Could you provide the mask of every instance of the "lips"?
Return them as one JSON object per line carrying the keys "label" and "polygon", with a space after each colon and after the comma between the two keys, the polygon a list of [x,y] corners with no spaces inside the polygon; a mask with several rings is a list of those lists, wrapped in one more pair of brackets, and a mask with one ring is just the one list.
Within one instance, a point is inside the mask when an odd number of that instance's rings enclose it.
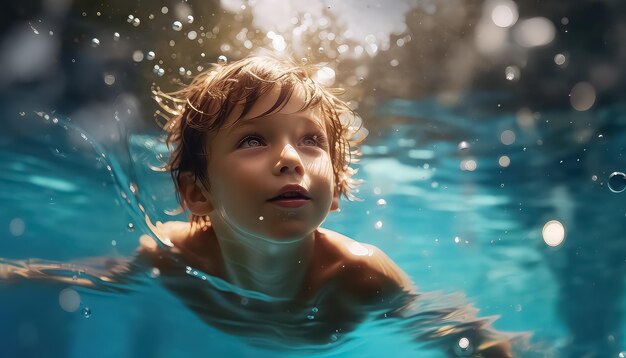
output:
{"label": "lips", "polygon": [[283,201],[304,200],[311,200],[310,195],[306,189],[299,185],[286,185],[280,189],[276,195],[267,201]]}

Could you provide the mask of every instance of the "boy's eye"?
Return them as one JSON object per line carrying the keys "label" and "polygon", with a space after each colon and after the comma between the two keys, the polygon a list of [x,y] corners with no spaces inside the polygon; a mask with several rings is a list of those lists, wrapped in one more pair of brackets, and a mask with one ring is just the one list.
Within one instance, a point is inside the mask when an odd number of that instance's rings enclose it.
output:
{"label": "boy's eye", "polygon": [[312,134],[314,135],[309,135],[305,137],[304,142],[306,142],[314,146],[319,146],[323,148],[326,148],[327,144],[327,140],[325,136],[320,134]]}
{"label": "boy's eye", "polygon": [[249,147],[253,147],[260,146],[262,142],[262,141],[258,135],[249,135],[245,137],[239,142],[239,143],[237,147],[241,147],[246,143],[250,144]]}

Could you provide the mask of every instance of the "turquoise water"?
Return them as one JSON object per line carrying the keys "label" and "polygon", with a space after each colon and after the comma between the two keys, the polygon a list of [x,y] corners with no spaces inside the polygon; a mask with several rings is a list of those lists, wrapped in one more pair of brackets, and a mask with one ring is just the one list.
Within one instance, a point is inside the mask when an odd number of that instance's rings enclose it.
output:
{"label": "turquoise water", "polygon": [[[378,112],[364,120],[371,133],[364,147],[358,177],[365,180],[358,195],[363,202],[341,202],[341,212],[330,214],[324,226],[382,249],[409,274],[423,295],[423,307],[458,307],[470,303],[480,310],[479,317],[500,316],[493,324],[498,331],[531,332],[534,353],[526,352],[524,356],[580,356],[579,352],[594,352],[599,356],[615,356],[624,349],[623,292],[626,252],[623,230],[626,211],[622,194],[610,192],[606,183],[611,172],[626,170],[624,158],[626,106],[613,105],[586,112],[552,111],[531,114],[531,121],[520,121],[520,114],[495,107],[497,101],[476,96],[462,99],[455,107],[445,107],[433,99],[421,101],[392,100],[379,103]],[[184,218],[164,213],[177,209],[168,174],[149,169],[161,165],[167,154],[158,133],[128,133],[120,123],[120,136],[104,140],[73,125],[71,119],[52,114],[16,113],[0,137],[0,225],[4,227],[0,241],[0,257],[11,260],[35,258],[64,263],[89,257],[125,258],[133,254],[140,234],[147,231],[143,218],[146,213],[153,221]],[[413,340],[416,330],[406,327],[411,320],[370,321],[333,343],[317,346],[259,348],[242,337],[226,334],[206,324],[160,284],[158,273],[125,283],[117,292],[99,292],[66,284],[26,282],[2,288],[0,302],[2,346],[0,356],[140,356],[163,357],[192,356],[294,356],[298,355],[379,357],[384,355],[434,357],[442,355]],[[564,243],[550,248],[542,238],[542,226],[550,220],[559,220],[567,230]],[[516,135],[512,144],[504,144],[501,134],[508,129]],[[80,300],[67,307],[68,291],[77,293]],[[437,323],[423,321],[421,329],[433,328]],[[511,160],[507,167],[498,164],[504,155]],[[376,122],[387,123],[377,130]]]}

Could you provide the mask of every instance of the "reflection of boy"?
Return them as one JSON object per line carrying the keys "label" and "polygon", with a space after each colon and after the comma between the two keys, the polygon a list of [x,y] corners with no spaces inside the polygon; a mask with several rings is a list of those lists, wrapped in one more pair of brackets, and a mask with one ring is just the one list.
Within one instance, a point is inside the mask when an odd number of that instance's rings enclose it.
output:
{"label": "reflection of boy", "polygon": [[[163,282],[203,318],[225,330],[245,334],[237,322],[230,325],[219,316],[234,317],[233,312],[250,302],[230,293],[230,298],[234,305],[216,304],[214,293],[209,294],[189,280],[192,273],[205,279],[222,279],[244,290],[253,291],[271,298],[285,312],[293,313],[316,306],[317,324],[326,321],[326,326],[314,333],[295,330],[278,334],[306,341],[330,341],[333,334],[348,331],[365,318],[364,306],[390,307],[406,298],[415,296],[415,288],[405,273],[376,246],[360,243],[320,226],[330,211],[338,210],[339,196],[355,199],[351,192],[359,182],[351,177],[356,171],[349,167],[358,153],[355,149],[367,134],[358,117],[331,91],[312,80],[305,68],[288,61],[265,57],[252,57],[228,64],[221,64],[195,78],[190,85],[175,93],[155,92],[155,98],[166,113],[156,112],[167,119],[168,143],[173,151],[168,164],[181,205],[191,213],[190,222],[157,223],[154,232],[169,249],[159,246],[145,234],[135,261],[126,267],[114,268],[117,274],[111,277],[93,277],[72,282],[91,286],[110,281],[120,281],[132,271],[151,267],[158,268]],[[458,337],[471,337],[475,353],[482,349],[483,356],[508,357],[508,342],[488,338],[494,333],[477,322],[465,335],[450,332],[435,332],[429,337],[456,336],[444,350],[454,356]],[[13,272],[24,277],[36,277],[35,270],[23,267]],[[255,334],[271,336],[272,331]]]}

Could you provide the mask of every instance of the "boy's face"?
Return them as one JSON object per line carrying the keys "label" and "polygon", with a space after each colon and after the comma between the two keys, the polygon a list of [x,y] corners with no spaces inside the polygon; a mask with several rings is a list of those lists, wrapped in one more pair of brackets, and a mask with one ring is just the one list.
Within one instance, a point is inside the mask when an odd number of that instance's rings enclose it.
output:
{"label": "boy's face", "polygon": [[[258,100],[247,115],[234,127],[230,126],[239,115],[240,108],[233,113],[225,125],[214,136],[209,146],[208,178],[211,185],[211,192],[206,194],[213,209],[223,208],[231,224],[250,233],[275,240],[299,239],[311,233],[323,222],[329,211],[337,207],[338,195],[334,196],[334,178],[332,165],[329,154],[328,139],[319,108],[311,108],[298,112],[304,103],[302,91],[297,88],[284,108],[264,117],[251,119],[267,111],[277,100],[280,89],[277,85],[273,90]],[[283,207],[267,200],[276,196],[283,187],[289,184],[300,185],[306,189],[310,198],[303,206],[292,208]]]}

